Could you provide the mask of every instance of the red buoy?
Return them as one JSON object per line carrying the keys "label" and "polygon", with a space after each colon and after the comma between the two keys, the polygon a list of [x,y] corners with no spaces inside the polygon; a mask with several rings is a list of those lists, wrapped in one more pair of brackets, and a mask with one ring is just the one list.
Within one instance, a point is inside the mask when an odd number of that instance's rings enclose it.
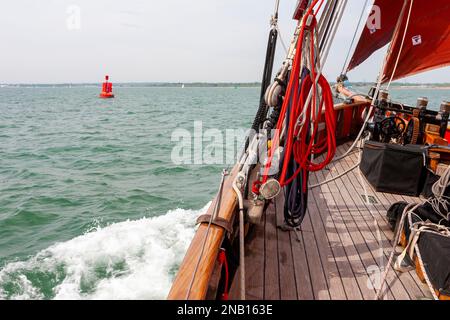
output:
{"label": "red buoy", "polygon": [[105,81],[102,86],[102,91],[100,94],[100,98],[108,99],[109,98],[114,98],[114,95],[112,91],[112,83],[107,81],[110,79],[108,75],[105,76]]}

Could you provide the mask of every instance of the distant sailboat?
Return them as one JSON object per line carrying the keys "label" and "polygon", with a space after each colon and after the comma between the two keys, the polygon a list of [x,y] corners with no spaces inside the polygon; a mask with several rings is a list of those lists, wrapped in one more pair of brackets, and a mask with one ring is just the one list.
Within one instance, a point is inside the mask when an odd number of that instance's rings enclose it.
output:
{"label": "distant sailboat", "polygon": [[184,89],[185,88],[185,84],[182,84],[182,87],[180,88]]}

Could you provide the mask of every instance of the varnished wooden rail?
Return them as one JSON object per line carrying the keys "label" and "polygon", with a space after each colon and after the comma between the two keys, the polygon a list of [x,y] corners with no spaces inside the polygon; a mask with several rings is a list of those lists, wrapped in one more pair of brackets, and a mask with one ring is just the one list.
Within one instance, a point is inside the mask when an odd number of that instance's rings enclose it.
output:
{"label": "varnished wooden rail", "polygon": [[369,103],[361,101],[359,102],[355,102],[350,104],[340,103],[342,104],[337,104],[334,106],[334,110],[337,111],[345,110],[350,109],[351,109],[364,106],[368,106],[370,105],[370,101]]}
{"label": "varnished wooden rail", "polygon": [[[220,249],[225,235],[225,229],[214,225],[211,226],[204,250],[203,255],[201,253],[206,233],[208,232],[208,223],[202,223],[199,227],[185,256],[168,296],[168,300],[205,300],[211,277],[213,273],[217,258]],[[222,197],[220,202],[221,206],[217,216],[232,223],[234,219],[237,203],[236,195],[232,188],[232,184],[238,172],[238,166],[235,166],[229,176],[227,176],[224,183]],[[207,211],[207,215],[212,215],[214,211],[215,203],[218,197],[216,197]],[[188,292],[197,264],[198,268],[190,293]]]}
{"label": "varnished wooden rail", "polygon": [[348,97],[352,97],[355,102],[362,102],[371,104],[369,103],[373,102],[369,99],[365,97],[358,95],[354,95],[356,94],[347,88],[342,84],[338,84],[336,90],[343,95],[348,98]]}

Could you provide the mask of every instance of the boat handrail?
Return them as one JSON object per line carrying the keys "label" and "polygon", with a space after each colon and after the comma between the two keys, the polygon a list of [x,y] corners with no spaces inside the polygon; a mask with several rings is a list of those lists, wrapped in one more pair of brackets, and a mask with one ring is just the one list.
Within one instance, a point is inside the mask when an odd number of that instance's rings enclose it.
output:
{"label": "boat handrail", "polygon": [[[169,300],[202,300],[206,299],[210,282],[221,246],[226,235],[225,229],[217,225],[210,225],[209,232],[205,246],[204,243],[205,236],[208,231],[208,223],[201,223],[195,235],[180,267],[167,298]],[[232,185],[238,172],[238,165],[236,165],[224,182],[223,191],[221,198],[220,206],[217,217],[222,219],[232,224],[236,215],[237,200],[236,193],[232,190]],[[212,216],[217,198],[217,196],[210,206],[206,214]],[[196,271],[196,274],[193,280],[193,275]],[[196,270],[197,264],[199,269]]]}

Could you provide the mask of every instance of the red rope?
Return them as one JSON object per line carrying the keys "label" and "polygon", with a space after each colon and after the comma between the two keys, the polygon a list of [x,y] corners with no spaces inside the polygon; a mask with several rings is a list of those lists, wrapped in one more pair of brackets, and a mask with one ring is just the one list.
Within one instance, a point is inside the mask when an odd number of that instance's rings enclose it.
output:
{"label": "red rope", "polygon": [[[286,119],[288,124],[287,138],[284,150],[285,154],[279,183],[283,186],[290,184],[301,172],[322,170],[331,162],[335,155],[336,149],[335,133],[336,125],[333,100],[330,86],[323,75],[318,76],[314,65],[311,66],[310,74],[304,78],[300,88],[300,77],[302,69],[302,54],[305,43],[305,33],[308,28],[311,32],[309,61],[316,61],[314,31],[317,21],[313,9],[320,1],[319,10],[323,4],[322,0],[315,0],[305,14],[300,32],[290,78],[282,108],[281,115],[277,124],[277,131],[278,135],[273,138],[272,147],[269,151],[269,160],[266,165],[264,174],[263,183],[267,182],[275,151],[279,144],[279,137]],[[292,155],[300,167],[291,178],[286,177]],[[325,159],[319,163],[310,161],[314,156],[327,152]],[[324,121],[326,135],[319,138],[319,125]],[[300,127],[296,124],[303,112],[304,124]],[[309,103],[305,105],[310,92],[312,92],[312,98]],[[307,19],[313,18],[312,25],[307,26]],[[289,120],[286,116],[289,106],[291,106]],[[320,88],[320,97],[315,82]],[[307,186],[303,185],[305,191]]]}
{"label": "red rope", "polygon": [[221,296],[221,300],[226,301],[228,300],[229,296],[229,274],[228,263],[225,250],[221,249],[218,257],[219,264],[223,266],[225,271],[225,278],[224,291]]}

